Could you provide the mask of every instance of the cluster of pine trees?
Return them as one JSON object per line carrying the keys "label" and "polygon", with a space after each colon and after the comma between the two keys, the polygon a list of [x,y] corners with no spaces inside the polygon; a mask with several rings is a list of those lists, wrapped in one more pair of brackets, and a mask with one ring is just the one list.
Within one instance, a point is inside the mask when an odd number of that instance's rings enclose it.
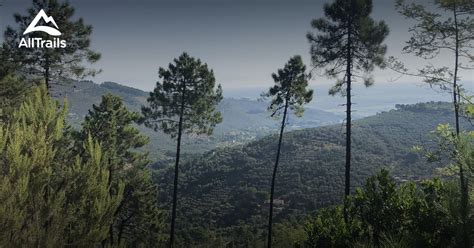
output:
{"label": "cluster of pine trees", "polygon": [[[79,131],[74,129],[65,121],[68,112],[67,101],[59,102],[51,97],[61,93],[54,91],[54,84],[59,84],[70,75],[82,76],[96,73],[82,66],[82,62],[94,62],[101,58],[99,54],[89,49],[92,27],[83,23],[82,19],[72,20],[74,9],[69,3],[54,1],[34,1],[28,16],[15,15],[15,20],[20,24],[18,28],[7,28],[0,53],[0,203],[0,247],[61,247],[65,246],[80,247],[152,247],[162,241],[163,213],[158,207],[156,187],[152,181],[147,154],[136,150],[148,143],[148,138],[140,134],[135,125],[140,119],[140,115],[127,110],[119,97],[111,95],[104,95],[100,104],[90,110]],[[17,49],[17,38],[29,22],[41,8],[51,12],[63,28],[64,34],[73,44],[64,49]]]}
{"label": "cluster of pine trees", "polygon": [[[45,84],[33,88],[25,101],[9,116],[9,120],[0,124],[0,164],[2,169],[0,191],[0,224],[1,228],[0,243],[7,247],[49,247],[68,246],[129,245],[150,244],[158,238],[158,231],[161,225],[161,213],[156,207],[156,190],[151,182],[149,172],[143,168],[146,156],[132,151],[133,145],[140,145],[145,141],[131,124],[133,115],[121,106],[120,100],[111,96],[104,96],[102,104],[92,111],[84,123],[83,129],[79,132],[72,130],[65,121],[67,110],[67,101],[61,105],[48,95]],[[130,139],[117,141],[117,135],[129,134]],[[109,116],[99,116],[106,111],[111,111]],[[122,129],[112,129],[108,123]],[[98,122],[105,124],[93,126]]]}
{"label": "cluster of pine trees", "polygon": [[[210,135],[222,118],[216,107],[222,99],[222,87],[216,84],[214,73],[207,64],[184,53],[166,67],[159,69],[159,80],[140,114],[127,111],[119,97],[108,94],[103,96],[101,103],[90,110],[79,130],[72,129],[66,121],[67,101],[60,102],[51,98],[62,94],[53,87],[72,76],[83,77],[99,72],[85,68],[84,63],[93,63],[100,59],[100,54],[90,49],[92,26],[84,24],[83,19],[73,20],[74,8],[67,2],[34,0],[28,16],[14,15],[19,27],[6,29],[0,55],[0,231],[0,245],[8,247],[27,246],[46,247],[69,246],[154,247],[166,242],[169,247],[175,247],[175,236],[180,169],[181,141],[184,134]],[[383,43],[388,34],[387,24],[370,18],[373,7],[372,0],[335,0],[324,7],[324,17],[312,21],[312,25],[316,32],[307,34],[313,66],[337,81],[329,94],[342,94],[346,99],[346,129],[345,196],[340,206],[320,211],[316,218],[307,224],[305,241],[297,244],[306,247],[377,247],[397,245],[401,247],[471,247],[474,233],[471,182],[474,170],[474,133],[460,130],[460,119],[464,117],[472,120],[474,109],[471,98],[463,90],[458,72],[474,60],[470,51],[474,34],[473,5],[472,0],[435,0],[433,7],[453,14],[450,19],[421,5],[397,0],[395,5],[401,15],[416,21],[404,51],[426,59],[433,59],[444,49],[453,54],[452,66],[435,67],[430,65],[415,72],[409,70],[396,58],[385,59],[386,47]],[[364,187],[353,191],[351,185],[351,164],[352,85],[361,79],[367,87],[373,84],[371,73],[376,67],[388,67],[401,73],[422,77],[428,83],[438,86],[452,94],[456,128],[441,124],[437,130],[440,148],[430,152],[417,147],[431,161],[449,162],[445,170],[446,180],[434,179],[418,184],[409,183],[398,186],[385,170],[368,179]],[[271,248],[276,239],[273,235],[273,215],[274,195],[285,126],[290,111],[302,116],[304,105],[312,101],[313,91],[307,88],[311,78],[300,56],[294,56],[272,76],[275,85],[261,96],[270,100],[269,110],[272,117],[282,118],[270,189],[268,225],[266,246]],[[137,131],[135,124],[142,124],[176,138],[176,157],[174,169],[173,196],[168,238],[165,234],[164,211],[158,208],[156,187],[152,182],[146,154],[138,152],[149,140]],[[41,8],[54,16],[64,31],[63,37],[73,43],[62,49],[18,49],[18,39],[28,23]]]}
{"label": "cluster of pine trees", "polygon": [[100,105],[94,107],[86,118],[80,131],[73,130],[66,122],[67,102],[60,103],[49,96],[46,86],[43,84],[32,88],[19,107],[12,111],[8,118],[0,123],[0,164],[2,168],[0,190],[0,224],[2,231],[0,243],[8,247],[27,246],[47,247],[68,246],[124,245],[129,246],[153,244],[160,240],[159,232],[162,225],[162,213],[157,207],[157,191],[151,180],[150,172],[145,167],[148,163],[146,154],[134,151],[148,142],[133,125],[137,115],[126,110],[119,98],[111,95],[104,96]]}

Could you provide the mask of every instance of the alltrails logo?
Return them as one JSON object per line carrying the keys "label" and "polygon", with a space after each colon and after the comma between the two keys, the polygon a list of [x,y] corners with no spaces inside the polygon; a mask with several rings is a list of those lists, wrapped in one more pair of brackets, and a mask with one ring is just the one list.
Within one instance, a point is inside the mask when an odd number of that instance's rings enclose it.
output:
{"label": "alltrails logo", "polygon": [[[57,25],[53,17],[49,16],[41,9],[39,13],[36,16],[31,23],[24,32],[23,35],[34,32],[44,32],[52,36],[60,36],[61,34]],[[51,40],[47,40],[40,38],[33,38],[22,38],[19,44],[19,48],[23,47],[28,48],[66,48],[66,41],[59,38],[55,38]],[[55,27],[45,26],[37,26],[38,22],[42,19],[46,24],[51,23]]]}

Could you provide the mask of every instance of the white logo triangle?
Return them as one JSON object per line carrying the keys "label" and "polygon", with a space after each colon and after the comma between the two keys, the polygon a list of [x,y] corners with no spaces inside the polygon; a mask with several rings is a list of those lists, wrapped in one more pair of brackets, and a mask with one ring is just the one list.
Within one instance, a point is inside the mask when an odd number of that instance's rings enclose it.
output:
{"label": "white logo triangle", "polygon": [[[49,35],[56,36],[60,36],[61,34],[56,23],[53,18],[54,17],[48,17],[46,13],[45,13],[43,9],[40,10],[40,11],[33,20],[24,32],[23,35],[33,32],[40,31],[48,33]],[[46,23],[50,23],[51,22],[56,28],[56,29],[52,27],[46,26],[36,26],[40,19],[43,19]]]}

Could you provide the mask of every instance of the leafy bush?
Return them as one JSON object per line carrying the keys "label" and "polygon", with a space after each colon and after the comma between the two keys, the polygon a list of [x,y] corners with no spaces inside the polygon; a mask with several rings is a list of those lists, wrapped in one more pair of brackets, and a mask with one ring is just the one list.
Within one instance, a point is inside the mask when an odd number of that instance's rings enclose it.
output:
{"label": "leafy bush", "polygon": [[349,219],[347,224],[343,221],[342,206],[338,206],[321,210],[317,215],[314,221],[308,224],[306,230],[307,238],[306,243],[307,247],[445,247],[457,247],[459,240],[459,230],[461,226],[459,219],[459,195],[457,185],[451,182],[438,179],[425,180],[419,184],[411,182],[397,185],[395,180],[390,176],[388,170],[383,170],[368,179],[363,187],[357,189],[355,194],[349,198]]}

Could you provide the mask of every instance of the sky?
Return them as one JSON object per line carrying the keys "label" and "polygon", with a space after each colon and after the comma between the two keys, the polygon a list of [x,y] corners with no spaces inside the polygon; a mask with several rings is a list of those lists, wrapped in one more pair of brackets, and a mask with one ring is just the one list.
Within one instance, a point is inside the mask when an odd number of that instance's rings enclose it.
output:
{"label": "sky", "polygon": [[[191,56],[199,58],[213,69],[218,83],[222,85],[226,96],[256,97],[259,91],[273,84],[271,73],[282,67],[291,56],[298,54],[302,56],[305,63],[310,66],[309,44],[305,35],[312,30],[310,23],[312,19],[322,17],[324,1],[312,0],[133,0],[69,0],[76,10],[76,18],[83,16],[85,23],[93,25],[92,48],[100,52],[103,58],[92,67],[103,69],[102,73],[90,79],[98,83],[111,81],[148,91],[153,89],[158,77],[158,68],[166,66],[183,52],[188,52]],[[385,20],[390,29],[390,33],[386,40],[389,54],[401,58],[411,69],[426,62],[411,56],[401,55],[401,50],[409,36],[408,29],[410,23],[397,14],[394,8],[394,0],[375,0],[373,15],[374,20]],[[387,85],[393,88],[407,87],[408,92],[421,79],[405,77],[399,78],[398,74],[389,70],[377,70],[373,72],[379,92]],[[6,25],[14,25],[12,15],[17,12],[25,13],[27,7],[31,4],[31,0],[0,0],[0,29],[4,30]],[[322,89],[321,97],[326,97],[327,89],[335,80],[316,75],[310,83],[310,87]],[[474,81],[472,73],[463,75],[468,80]],[[444,57],[439,60],[444,63],[448,57]],[[425,86],[425,93],[430,92]],[[439,99],[436,95],[433,100]]]}

